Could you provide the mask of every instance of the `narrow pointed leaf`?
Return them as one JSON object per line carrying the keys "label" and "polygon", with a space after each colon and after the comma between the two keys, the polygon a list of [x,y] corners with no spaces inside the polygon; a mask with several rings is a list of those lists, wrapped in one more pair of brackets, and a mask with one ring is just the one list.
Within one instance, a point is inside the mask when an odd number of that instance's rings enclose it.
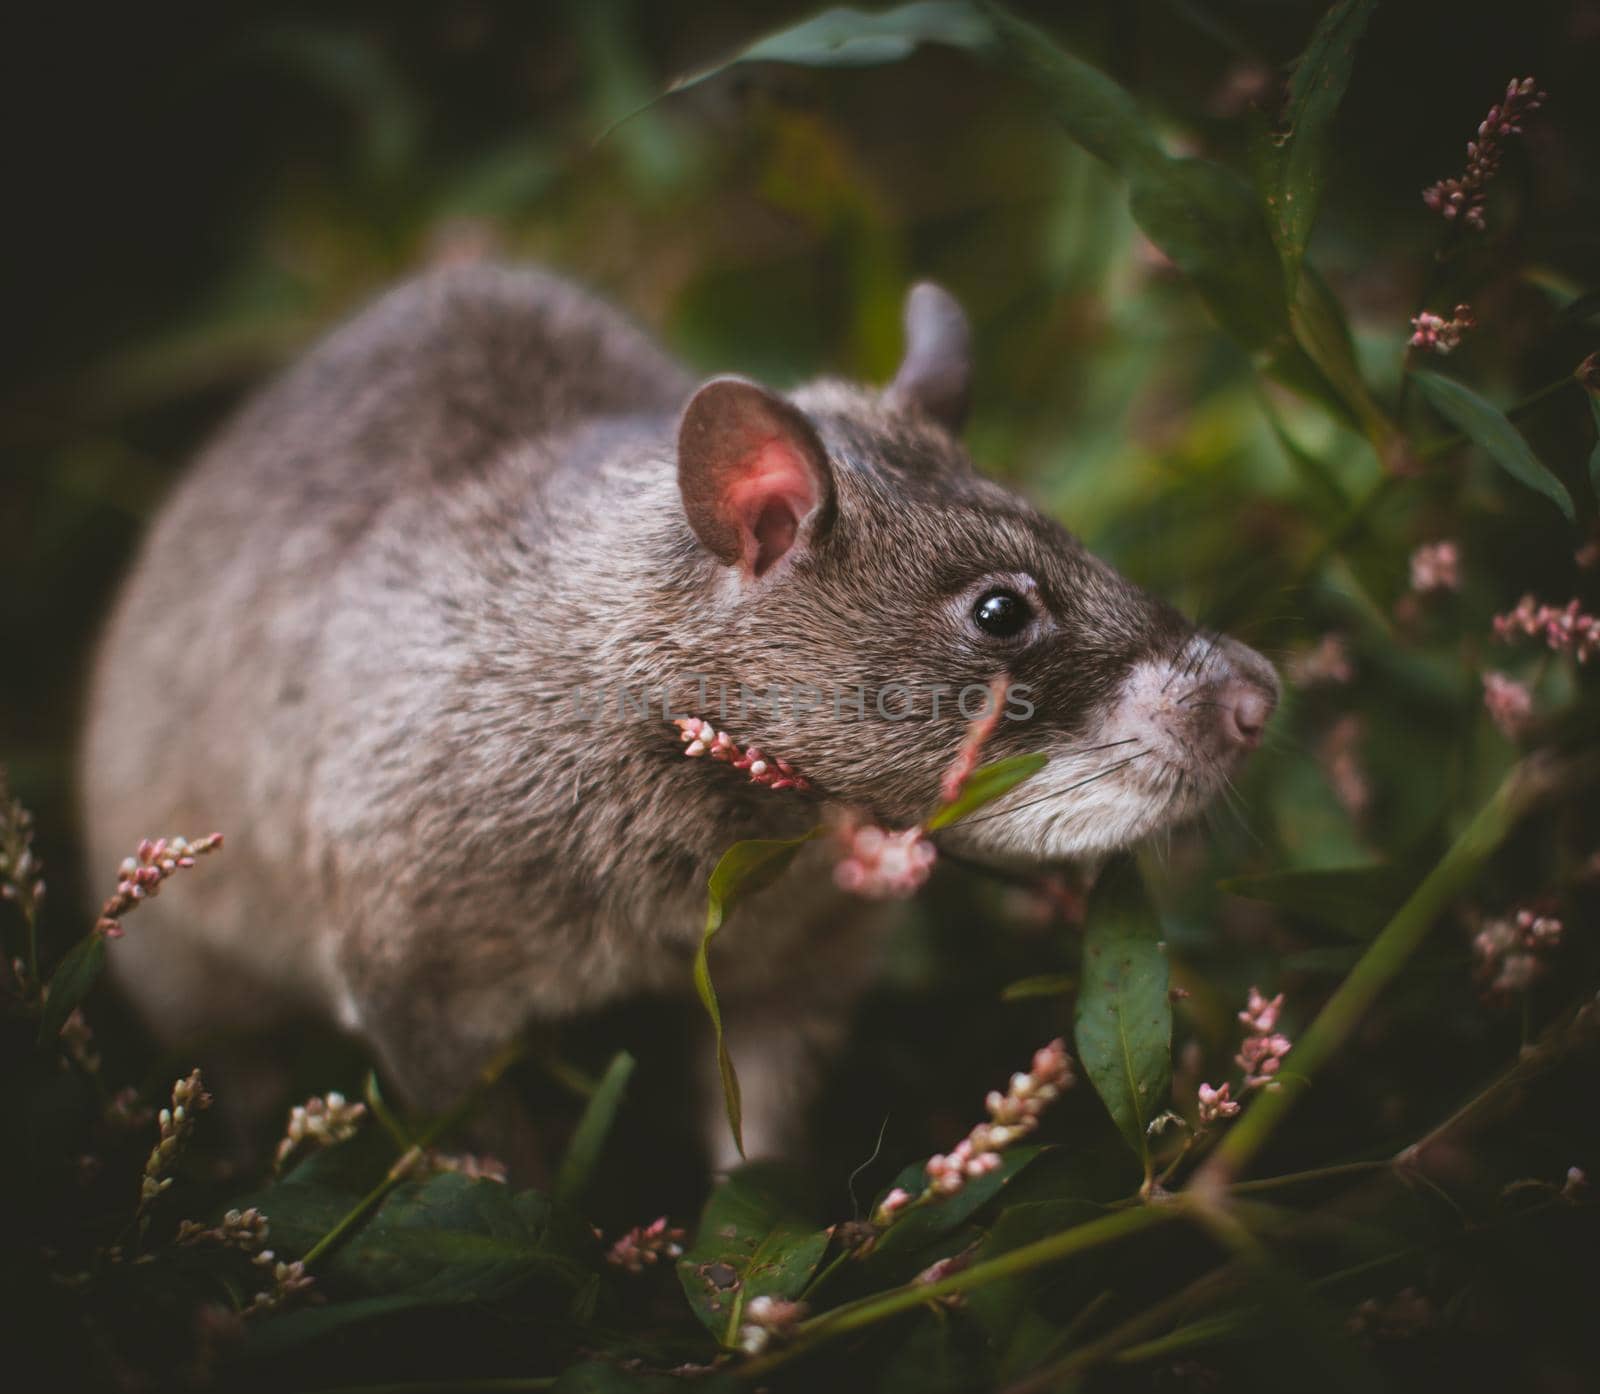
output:
{"label": "narrow pointed leaf", "polygon": [[1573,501],[1564,483],[1540,461],[1521,434],[1499,408],[1463,384],[1433,371],[1415,370],[1410,375],[1434,409],[1519,482],[1551,499],[1571,523],[1577,521]]}
{"label": "narrow pointed leaf", "polygon": [[1054,115],[1075,142],[1130,180],[1141,170],[1159,168],[1168,158],[1134,98],[1111,77],[1062,48],[1045,31],[994,4],[984,7],[999,42],[999,55],[1010,69],[1022,75],[1048,98]]}
{"label": "narrow pointed leaf", "polygon": [[1083,986],[1077,1005],[1075,1036],[1079,1058],[1089,1078],[1130,1148],[1148,1169],[1147,1125],[1166,1105],[1170,1087],[1172,1026],[1168,963],[1158,921],[1131,860],[1122,857],[1108,866],[1090,904],[1083,950]]}
{"label": "narrow pointed leaf", "polygon": [[92,931],[78,941],[57,966],[49,981],[48,992],[41,1019],[38,1038],[41,1046],[57,1038],[71,1011],[80,1004],[94,985],[104,966],[107,951],[105,935]]}
{"label": "narrow pointed leaf", "polygon": [[576,1204],[587,1185],[616,1116],[636,1064],[634,1057],[626,1051],[619,1051],[613,1058],[590,1099],[570,1142],[557,1177],[555,1192],[556,1200]]}
{"label": "narrow pointed leaf", "polygon": [[1377,932],[1408,895],[1417,880],[1415,870],[1405,865],[1388,864],[1329,869],[1284,871],[1222,880],[1219,888],[1239,896],[1279,906],[1354,938],[1365,939]]}
{"label": "narrow pointed leaf", "polygon": [[1015,981],[1009,984],[1002,990],[1001,999],[1006,1002],[1067,995],[1075,989],[1078,981],[1075,975],[1061,973],[1037,975]]}
{"label": "narrow pointed leaf", "polygon": [[793,26],[762,38],[723,62],[678,79],[668,91],[678,91],[694,86],[736,65],[754,62],[777,62],[816,67],[847,67],[874,66],[904,60],[923,43],[937,43],[981,52],[993,43],[993,35],[985,16],[968,0],[916,0],[886,10],[870,12],[846,6],[831,8]]}
{"label": "narrow pointed leaf", "polygon": [[1048,756],[1039,752],[1002,759],[979,767],[971,776],[956,799],[940,807],[927,821],[927,830],[932,831],[949,826],[999,798],[1034,775],[1048,763]]}
{"label": "narrow pointed leaf", "polygon": [[1260,178],[1269,227],[1281,258],[1287,288],[1292,299],[1318,209],[1335,118],[1350,79],[1357,47],[1377,0],[1341,0],[1325,12],[1294,70],[1281,128],[1269,136],[1260,161]]}
{"label": "narrow pointed leaf", "polygon": [[1343,307],[1316,269],[1308,263],[1298,264],[1289,303],[1289,318],[1297,341],[1372,444],[1380,459],[1386,459],[1397,431],[1393,423],[1372,397],[1357,363],[1353,339]]}
{"label": "narrow pointed leaf", "polygon": [[740,841],[721,856],[709,879],[707,919],[693,965],[693,979],[698,995],[712,1023],[728,1121],[741,1157],[743,1153],[742,1130],[742,1110],[738,1080],[725,1039],[723,1021],[709,966],[709,946],[738,900],[759,890],[780,877],[801,847],[823,830],[819,827],[795,838]]}

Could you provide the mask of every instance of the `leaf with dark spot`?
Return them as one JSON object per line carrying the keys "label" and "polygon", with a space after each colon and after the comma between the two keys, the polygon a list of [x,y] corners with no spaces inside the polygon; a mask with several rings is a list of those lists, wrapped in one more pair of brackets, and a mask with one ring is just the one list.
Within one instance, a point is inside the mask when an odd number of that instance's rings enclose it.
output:
{"label": "leaf with dark spot", "polygon": [[807,1217],[796,1175],[775,1164],[757,1163],[738,1169],[713,1192],[703,1213],[695,1241],[678,1263],[679,1277],[692,1309],[712,1334],[725,1345],[733,1345],[745,1302],[759,1294],[795,1300],[807,1286],[829,1243],[832,1231],[816,1229]]}

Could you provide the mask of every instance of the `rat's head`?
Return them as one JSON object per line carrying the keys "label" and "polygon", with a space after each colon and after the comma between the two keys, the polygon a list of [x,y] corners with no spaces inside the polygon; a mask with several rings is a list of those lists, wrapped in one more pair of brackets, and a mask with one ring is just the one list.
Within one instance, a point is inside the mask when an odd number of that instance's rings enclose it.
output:
{"label": "rat's head", "polygon": [[908,352],[891,386],[881,393],[830,381],[813,384],[786,398],[738,378],[717,378],[699,389],[683,413],[677,476],[686,517],[708,560],[694,620],[701,664],[731,705],[700,713],[797,766],[828,794],[898,825],[915,821],[937,802],[940,781],[995,675],[1007,674],[1012,691],[985,758],[1039,750],[1051,758],[1045,770],[950,832],[958,844],[978,854],[1044,860],[1118,847],[1198,810],[1260,739],[1279,692],[1272,666],[1242,643],[1196,629],[1170,607],[1127,580],[1019,497],[978,475],[958,441],[971,375],[966,318],[947,293],[924,283],[907,299]]}

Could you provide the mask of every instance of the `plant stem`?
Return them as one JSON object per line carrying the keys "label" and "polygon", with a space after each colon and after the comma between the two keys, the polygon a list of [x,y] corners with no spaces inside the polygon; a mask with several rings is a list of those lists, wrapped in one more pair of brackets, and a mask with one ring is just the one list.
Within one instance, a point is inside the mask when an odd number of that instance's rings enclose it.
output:
{"label": "plant stem", "polygon": [[[1326,1004],[1294,1050],[1295,1074],[1309,1079],[1356,1028],[1380,992],[1402,968],[1422,942],[1449,901],[1466,886],[1542,788],[1544,781],[1535,775],[1532,760],[1516,766],[1443,857],[1384,928]],[[1203,1194],[1218,1196],[1264,1145],[1297,1100],[1300,1090],[1265,1091],[1239,1120],[1195,1176],[1194,1187]]]}
{"label": "plant stem", "polygon": [[379,1182],[304,1254],[301,1261],[309,1270],[367,1217],[415,1168],[435,1142],[472,1112],[507,1069],[526,1053],[526,1043],[519,1038],[507,1046],[483,1069],[473,1087],[457,1105],[424,1128],[414,1144],[398,1158]]}
{"label": "plant stem", "polygon": [[1290,1186],[1371,1173],[1388,1169],[1395,1163],[1390,1159],[1377,1159],[1332,1165],[1295,1173],[1288,1173],[1273,1177],[1234,1183],[1229,1187],[1229,1193],[1234,1195],[1258,1193]]}
{"label": "plant stem", "polygon": [[877,1323],[947,1295],[968,1292],[1118,1240],[1177,1217],[1186,1207],[1179,1201],[1115,1212],[1018,1248],[929,1284],[913,1283],[837,1307],[797,1326],[792,1342],[739,1368],[742,1375],[757,1375],[795,1357],[819,1343]]}

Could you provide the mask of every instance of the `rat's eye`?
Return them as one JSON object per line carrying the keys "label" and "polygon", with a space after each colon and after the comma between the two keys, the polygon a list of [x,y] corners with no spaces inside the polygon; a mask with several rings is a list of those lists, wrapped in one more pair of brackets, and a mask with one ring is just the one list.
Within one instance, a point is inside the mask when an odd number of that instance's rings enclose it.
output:
{"label": "rat's eye", "polygon": [[1012,638],[1022,631],[1031,618],[1031,610],[1027,601],[1010,589],[994,589],[980,598],[972,613],[973,622],[985,633],[996,638]]}

